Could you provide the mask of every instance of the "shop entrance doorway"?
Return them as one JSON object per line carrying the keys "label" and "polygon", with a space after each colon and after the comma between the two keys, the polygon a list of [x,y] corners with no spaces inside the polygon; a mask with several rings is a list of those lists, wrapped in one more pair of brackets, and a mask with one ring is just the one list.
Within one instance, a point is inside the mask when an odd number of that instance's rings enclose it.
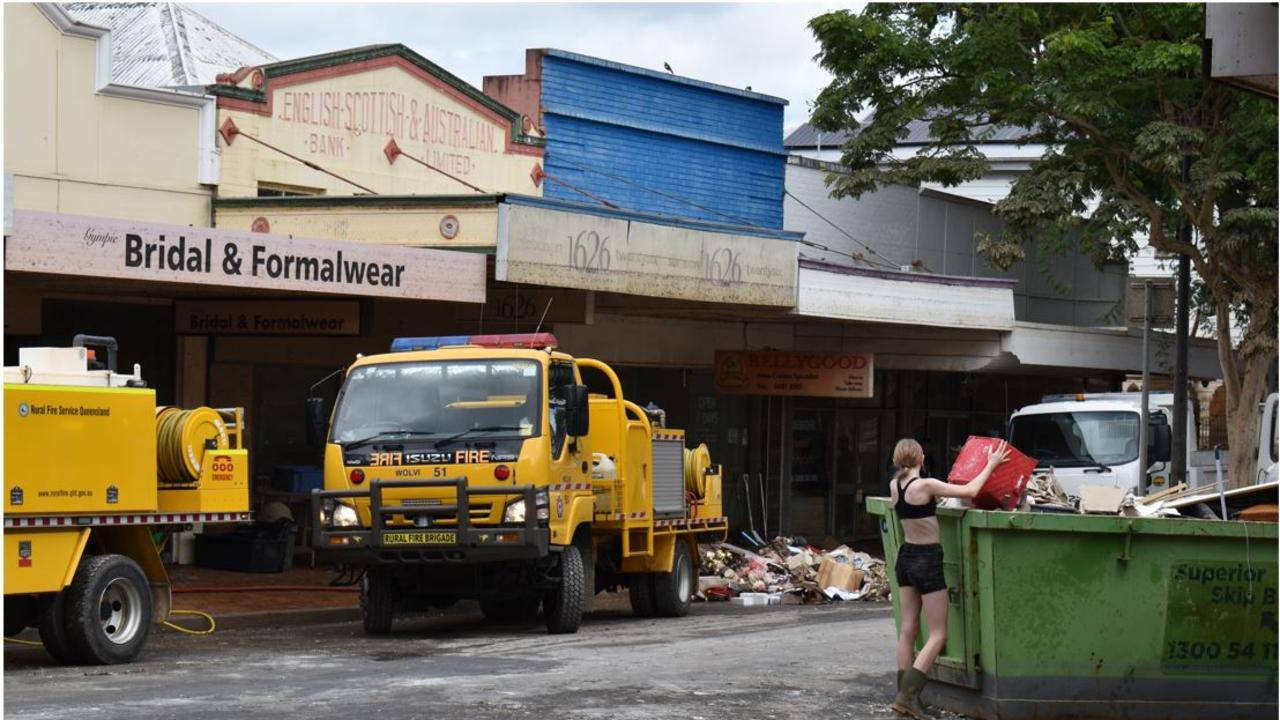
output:
{"label": "shop entrance doorway", "polygon": [[828,538],[838,542],[849,542],[877,535],[875,521],[865,512],[865,497],[883,492],[888,472],[882,455],[884,414],[879,411],[847,409],[796,409],[791,424],[791,494],[789,500],[789,531],[817,544]]}

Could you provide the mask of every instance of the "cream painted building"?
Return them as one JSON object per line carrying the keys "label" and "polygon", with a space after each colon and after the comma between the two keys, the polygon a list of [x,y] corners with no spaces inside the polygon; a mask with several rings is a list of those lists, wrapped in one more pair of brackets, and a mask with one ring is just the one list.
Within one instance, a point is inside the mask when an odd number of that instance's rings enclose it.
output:
{"label": "cream painted building", "polygon": [[541,194],[543,141],[528,118],[504,106],[404,46],[392,44],[354,49],[240,70],[209,90],[218,96],[218,120],[222,162],[215,212],[218,226],[360,242],[421,246],[495,247],[497,235],[496,193]]}
{"label": "cream painted building", "polygon": [[55,4],[6,3],[4,9],[5,174],[12,184],[13,204],[16,208],[117,218],[145,219],[182,224],[208,225],[210,217],[210,185],[217,182],[218,164],[213,132],[216,109],[212,97],[197,93],[119,85],[110,80],[111,33],[106,29],[77,22]]}

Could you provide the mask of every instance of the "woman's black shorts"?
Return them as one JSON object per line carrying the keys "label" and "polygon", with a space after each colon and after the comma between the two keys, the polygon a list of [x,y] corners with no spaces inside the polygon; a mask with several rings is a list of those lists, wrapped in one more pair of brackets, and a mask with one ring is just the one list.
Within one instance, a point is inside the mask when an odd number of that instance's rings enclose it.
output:
{"label": "woman's black shorts", "polygon": [[905,543],[900,548],[896,563],[896,579],[900,587],[913,587],[923,595],[947,589],[943,571],[943,552],[941,544],[917,545]]}

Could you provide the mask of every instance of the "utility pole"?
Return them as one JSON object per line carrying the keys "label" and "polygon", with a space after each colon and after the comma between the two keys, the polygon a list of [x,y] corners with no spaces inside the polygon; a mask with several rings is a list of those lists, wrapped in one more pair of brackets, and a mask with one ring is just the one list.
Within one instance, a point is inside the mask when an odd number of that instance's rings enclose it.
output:
{"label": "utility pole", "polygon": [[[1173,426],[1172,431],[1172,455],[1170,487],[1186,481],[1188,443],[1193,441],[1188,437],[1187,428],[1188,347],[1190,290],[1190,258],[1185,254],[1179,254],[1178,267],[1175,336]],[[1179,241],[1189,245],[1192,240],[1191,224],[1187,214],[1188,208],[1182,208]],[[1189,181],[1191,158],[1183,157],[1182,178],[1184,183]]]}
{"label": "utility pole", "polygon": [[[1150,383],[1149,360],[1149,338],[1152,321],[1151,300],[1151,280],[1143,282],[1143,330],[1142,353],[1142,379],[1139,439],[1139,469],[1138,496],[1146,496],[1149,482],[1148,470],[1151,465],[1148,454],[1149,432],[1149,401]],[[1171,483],[1168,487],[1174,487]]]}

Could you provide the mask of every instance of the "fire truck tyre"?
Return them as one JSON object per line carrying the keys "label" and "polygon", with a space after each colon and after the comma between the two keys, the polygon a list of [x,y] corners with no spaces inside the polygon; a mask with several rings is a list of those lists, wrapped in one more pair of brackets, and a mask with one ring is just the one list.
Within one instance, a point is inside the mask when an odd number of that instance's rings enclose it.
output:
{"label": "fire truck tyre", "polygon": [[43,597],[39,611],[38,628],[41,640],[48,653],[59,663],[70,665],[77,662],[76,652],[69,642],[66,628],[65,593],[57,593]]}
{"label": "fire truck tyre", "polygon": [[653,575],[654,608],[658,617],[682,617],[688,614],[690,603],[696,580],[694,567],[687,543],[677,541],[672,562],[672,571]]}
{"label": "fire truck tyre", "polygon": [[141,568],[130,557],[114,554],[88,556],[83,559],[66,594],[65,616],[67,636],[79,662],[86,664],[116,664],[130,662],[140,653],[152,625],[152,610],[150,586]]}
{"label": "fire truck tyre", "polygon": [[386,568],[370,567],[365,574],[360,585],[360,605],[364,631],[368,635],[385,635],[390,633],[394,614],[394,575]]}
{"label": "fire truck tyre", "polygon": [[547,592],[544,598],[544,617],[548,631],[553,634],[573,634],[578,630],[583,614],[585,569],[581,552],[577,545],[566,545],[560,554],[560,581],[556,588]]}
{"label": "fire truck tyre", "polygon": [[541,600],[538,596],[520,596],[516,597],[488,598],[482,599],[479,604],[486,619],[497,622],[527,622],[536,619]]}
{"label": "fire truck tyre", "polygon": [[653,597],[653,588],[652,575],[645,573],[635,573],[630,575],[628,584],[631,604],[634,614],[638,617],[654,617],[655,611]]}

